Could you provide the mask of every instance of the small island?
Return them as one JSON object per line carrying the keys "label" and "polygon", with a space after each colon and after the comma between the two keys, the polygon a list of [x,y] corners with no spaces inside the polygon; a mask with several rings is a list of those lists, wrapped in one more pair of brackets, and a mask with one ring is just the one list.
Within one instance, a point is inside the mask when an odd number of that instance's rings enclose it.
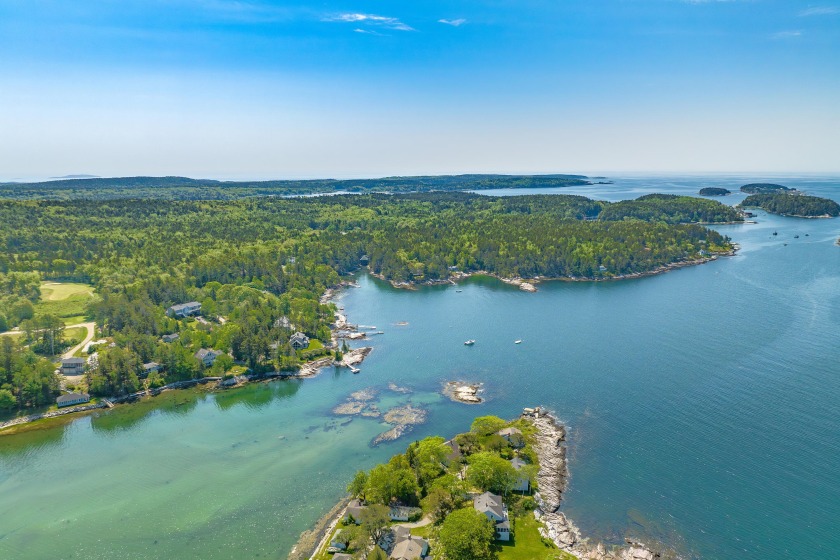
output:
{"label": "small island", "polygon": [[789,192],[796,191],[795,189],[776,184],[768,183],[754,183],[745,185],[740,188],[741,192],[749,194],[768,194]]}
{"label": "small island", "polygon": [[446,441],[443,437],[428,437],[410,444],[405,452],[368,471],[358,471],[347,487],[349,494],[310,530],[303,534],[289,556],[289,560],[410,559],[442,558],[484,560],[515,560],[522,559],[571,560],[578,557],[594,560],[652,560],[670,552],[654,552],[651,546],[627,539],[624,547],[592,542],[559,510],[569,475],[566,459],[566,428],[542,408],[526,408],[518,419],[507,421],[492,415],[475,418],[469,431]]}
{"label": "small island", "polygon": [[741,203],[741,207],[759,207],[768,212],[790,217],[813,218],[823,218],[836,217],[840,215],[840,204],[830,199],[798,194],[756,194],[748,197]]}
{"label": "small island", "polygon": [[724,188],[714,187],[705,187],[700,190],[698,194],[702,196],[725,196],[731,194],[730,190]]}

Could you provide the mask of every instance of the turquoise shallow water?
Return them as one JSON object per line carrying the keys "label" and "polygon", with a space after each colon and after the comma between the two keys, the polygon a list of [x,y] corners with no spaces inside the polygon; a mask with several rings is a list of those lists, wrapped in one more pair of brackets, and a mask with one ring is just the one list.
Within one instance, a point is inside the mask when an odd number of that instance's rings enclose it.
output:
{"label": "turquoise shallow water", "polygon": [[[570,425],[572,481],[564,507],[588,534],[616,541],[631,533],[670,541],[687,555],[731,559],[829,558],[838,556],[840,507],[840,246],[840,220],[801,220],[759,214],[758,224],[719,227],[742,246],[738,256],[649,278],[611,283],[546,283],[537,294],[524,293],[491,279],[473,279],[459,286],[432,287],[414,291],[395,290],[365,276],[339,299],[353,322],[376,326],[387,333],[370,340],[375,349],[358,375],[330,370],[311,380],[261,384],[223,393],[177,392],[137,405],[14,436],[0,437],[0,558],[283,558],[302,531],[333,505],[354,470],[366,468],[404,448],[410,438],[463,431],[476,414],[516,415],[524,405],[547,404]],[[330,410],[355,390],[376,387],[382,408],[409,401],[429,409],[429,421],[402,440],[370,449],[368,442],[387,427],[374,419],[336,417]],[[696,192],[700,186],[737,186],[747,181],[740,178],[689,178],[625,178],[616,183],[562,191],[615,200],[650,192]],[[449,402],[437,393],[448,379],[484,381],[488,403],[474,407]],[[815,178],[783,182],[840,200],[840,180]],[[389,381],[414,389],[406,396],[387,390]],[[742,196],[734,195],[721,200],[734,205]],[[469,337],[478,340],[474,348],[462,345]]]}

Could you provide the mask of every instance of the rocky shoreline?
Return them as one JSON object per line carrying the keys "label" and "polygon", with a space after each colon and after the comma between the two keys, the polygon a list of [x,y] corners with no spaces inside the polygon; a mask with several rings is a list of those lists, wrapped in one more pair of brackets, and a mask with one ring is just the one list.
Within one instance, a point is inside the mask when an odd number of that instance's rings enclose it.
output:
{"label": "rocky shoreline", "polygon": [[524,409],[523,418],[531,422],[537,430],[535,449],[539,460],[540,467],[537,476],[539,491],[534,495],[538,505],[535,515],[545,526],[539,530],[542,536],[550,540],[560,549],[585,560],[653,560],[661,557],[661,553],[653,551],[647,544],[628,541],[626,546],[612,546],[601,543],[592,543],[582,535],[578,527],[560,511],[560,507],[569,476],[568,465],[566,458],[566,429],[554,416],[539,407],[533,409]]}
{"label": "rocky shoreline", "polygon": [[[606,282],[647,277],[661,274],[685,267],[699,265],[714,261],[719,257],[726,257],[735,256],[739,248],[737,244],[732,250],[715,254],[705,257],[667,264],[648,271],[624,274],[601,278],[591,277],[543,277],[539,276],[527,279],[518,277],[509,278],[485,271],[465,272],[455,272],[448,279],[432,280],[427,280],[419,282],[401,282],[389,281],[380,274],[370,272],[370,274],[378,279],[388,283],[394,288],[414,290],[421,286],[429,286],[450,284],[454,285],[473,276],[488,276],[527,292],[537,292],[539,283],[552,281],[571,282]],[[729,223],[717,223],[709,225],[741,225],[747,222],[731,222]]]}

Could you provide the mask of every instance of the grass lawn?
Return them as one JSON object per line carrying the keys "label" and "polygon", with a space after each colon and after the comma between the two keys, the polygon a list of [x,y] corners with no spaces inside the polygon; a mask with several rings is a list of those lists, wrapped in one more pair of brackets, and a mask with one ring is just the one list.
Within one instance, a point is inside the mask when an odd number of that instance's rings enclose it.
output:
{"label": "grass lawn", "polygon": [[44,301],[61,301],[75,295],[80,295],[93,296],[93,287],[87,284],[73,283],[42,282],[40,286],[41,292],[41,299]]}
{"label": "grass lawn", "polygon": [[37,315],[51,314],[60,317],[68,324],[74,324],[84,321],[85,309],[88,303],[97,297],[93,292],[93,287],[87,284],[44,282],[41,285],[41,298],[34,308]]}
{"label": "grass lawn", "polygon": [[87,334],[87,329],[83,327],[76,327],[74,328],[69,328],[64,330],[64,334],[63,336],[64,340],[69,340],[74,339],[78,341],[83,341]]}
{"label": "grass lawn", "polygon": [[316,339],[310,339],[310,343],[307,349],[308,350],[319,350],[323,348],[323,345],[320,340]]}
{"label": "grass lawn", "polygon": [[500,548],[497,560],[574,560],[576,557],[552,547],[548,547],[541,541],[541,537],[538,531],[539,524],[531,513],[527,515],[516,519],[514,539],[506,543],[500,542]]}

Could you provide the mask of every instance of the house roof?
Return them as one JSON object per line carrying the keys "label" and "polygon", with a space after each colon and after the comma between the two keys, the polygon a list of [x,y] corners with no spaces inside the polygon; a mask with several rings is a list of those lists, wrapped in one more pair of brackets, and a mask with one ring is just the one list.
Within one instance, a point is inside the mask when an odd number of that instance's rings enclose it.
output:
{"label": "house roof", "polygon": [[511,427],[507,428],[505,428],[499,431],[498,435],[504,436],[517,435],[521,435],[522,433],[519,429]]}
{"label": "house roof", "polygon": [[421,558],[424,551],[424,547],[425,541],[418,537],[415,537],[403,540],[396,544],[390,556],[391,560],[415,560]]}
{"label": "house roof", "polygon": [[202,361],[208,355],[220,356],[223,352],[216,350],[212,349],[208,349],[202,348],[196,352],[194,356]]}
{"label": "house roof", "polygon": [[199,302],[193,301],[185,303],[173,305],[169,309],[173,311],[180,311],[196,307],[200,307],[201,305]]}
{"label": "house roof", "polygon": [[57,403],[61,403],[69,401],[74,401],[80,399],[84,399],[89,400],[89,395],[85,393],[69,393],[71,394],[60,395],[56,400]]}
{"label": "house roof", "polygon": [[393,533],[395,542],[399,542],[405,539],[410,538],[410,528],[403,526],[399,525],[392,528]]}
{"label": "house roof", "polygon": [[72,357],[70,358],[66,358],[61,361],[62,365],[84,365],[87,361],[83,358]]}
{"label": "house roof", "polygon": [[474,508],[481,513],[491,512],[496,516],[500,518],[505,518],[506,516],[505,510],[501,496],[496,495],[486,491],[485,493],[475,497],[474,500]]}
{"label": "house roof", "polygon": [[309,338],[304,333],[300,332],[296,332],[291,336],[290,340],[309,340]]}
{"label": "house roof", "polygon": [[446,458],[451,461],[458,459],[462,456],[459,445],[452,440],[447,441],[443,444],[448,447],[451,451]]}
{"label": "house roof", "polygon": [[527,465],[527,463],[518,457],[516,457],[510,461],[511,465],[517,470],[519,470],[523,467]]}
{"label": "house roof", "polygon": [[155,362],[151,362],[143,364],[143,369],[145,370],[149,370],[157,368],[161,367],[159,366],[161,365]]}

